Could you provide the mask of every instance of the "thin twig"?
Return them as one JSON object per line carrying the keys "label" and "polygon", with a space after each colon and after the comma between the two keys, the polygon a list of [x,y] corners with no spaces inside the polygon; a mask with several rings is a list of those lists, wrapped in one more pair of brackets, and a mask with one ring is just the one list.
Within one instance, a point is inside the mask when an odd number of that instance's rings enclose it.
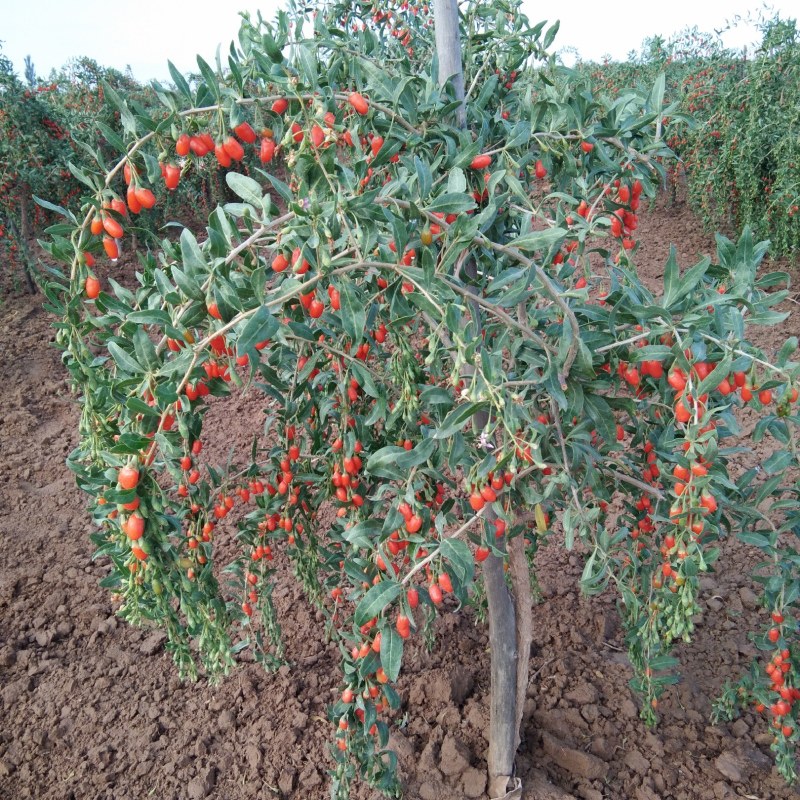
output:
{"label": "thin twig", "polygon": [[530,269],[534,270],[545,290],[564,314],[569,323],[573,335],[564,362],[563,373],[559,375],[559,381],[564,389],[566,386],[566,379],[575,360],[578,350],[578,343],[581,337],[580,327],[576,315],[561,295],[557,288],[542,268],[515,248],[495,243],[482,234],[477,236],[474,240],[521,263]]}
{"label": "thin twig", "polygon": [[620,480],[636,487],[660,500],[664,499],[663,493],[654,487],[628,475],[620,471],[614,470],[610,470],[610,473]]}
{"label": "thin twig", "polygon": [[529,339],[536,342],[538,345],[551,354],[557,354],[557,349],[544,340],[540,335],[533,331],[530,327],[515,320],[508,314],[496,305],[472,293],[449,280],[445,279],[447,286],[466,298],[472,300],[508,325],[520,330]]}
{"label": "thin twig", "polygon": [[[407,584],[411,578],[439,555],[441,551],[441,547],[437,547],[423,559],[415,564],[400,583]],[[483,513],[487,507],[484,507],[467,521],[458,529],[453,533],[443,538],[454,539],[460,537],[464,533],[478,520],[483,518]]]}

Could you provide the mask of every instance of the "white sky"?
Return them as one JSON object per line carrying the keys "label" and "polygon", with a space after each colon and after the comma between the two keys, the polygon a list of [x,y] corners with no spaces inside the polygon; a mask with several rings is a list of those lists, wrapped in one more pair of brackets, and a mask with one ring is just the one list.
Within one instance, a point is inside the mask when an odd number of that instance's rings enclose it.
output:
{"label": "white sky", "polygon": [[[11,59],[18,74],[22,75],[24,57],[31,54],[38,75],[45,78],[51,69],[61,66],[72,57],[89,56],[102,65],[123,69],[129,64],[137,80],[168,79],[167,60],[172,60],[183,72],[196,70],[195,55],[199,53],[212,64],[218,43],[225,53],[239,28],[239,11],[245,3],[255,8],[252,0],[205,0],[165,5],[163,0],[141,0],[117,2],[106,0],[35,0],[31,5],[13,0],[0,0],[0,38],[3,54]],[[591,0],[571,0],[559,3],[524,0],[531,22],[560,17],[561,25],[554,48],[575,48],[585,60],[598,60],[606,54],[622,60],[632,50],[638,50],[644,38],[659,33],[666,38],[690,25],[704,31],[724,28],[726,21],[756,13],[761,4],[742,0],[670,0],[660,3],[636,4]],[[756,29],[740,27],[724,39],[726,45],[737,48],[758,39]],[[784,17],[800,17],[797,0],[775,0],[768,4]],[[281,0],[264,0],[259,6],[265,18],[270,19]]]}

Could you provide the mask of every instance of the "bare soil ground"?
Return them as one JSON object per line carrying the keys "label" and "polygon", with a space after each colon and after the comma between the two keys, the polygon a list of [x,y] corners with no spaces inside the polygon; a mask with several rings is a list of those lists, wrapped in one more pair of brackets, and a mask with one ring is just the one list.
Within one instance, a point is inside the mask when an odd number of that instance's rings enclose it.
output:
{"label": "bare soil ground", "polygon": [[[138,798],[246,800],[327,798],[330,731],[325,712],[336,693],[340,674],[335,649],[323,643],[323,621],[303,599],[285,560],[278,563],[287,576],[275,594],[291,667],[270,675],[255,663],[245,663],[218,686],[180,683],[160,633],[130,627],[115,618],[111,598],[98,584],[107,565],[92,560],[89,517],[64,460],[76,441],[77,414],[40,299],[6,293],[2,301],[0,374],[6,375],[0,410],[0,797],[66,800]],[[612,596],[587,601],[577,590],[582,560],[553,541],[536,556],[543,598],[535,610],[534,647],[519,770],[529,800],[698,800],[743,797],[763,800],[796,797],[772,768],[767,722],[749,713],[730,725],[710,725],[710,705],[724,679],[735,679],[755,651],[747,635],[766,619],[748,575],[755,562],[753,553],[736,541],[725,541],[718,572],[703,579],[707,609],[693,643],[678,648],[684,679],[661,701],[662,724],[651,732],[640,722]],[[404,702],[392,739],[411,800],[448,800],[483,797],[488,721],[489,658],[486,632],[468,615],[442,614],[436,625],[437,642],[431,652],[412,640],[398,687]],[[659,205],[642,213],[637,262],[647,281],[659,281],[671,241],[676,243],[682,267],[716,247],[685,205]],[[260,412],[258,397],[232,398],[216,429],[217,443],[247,448]],[[796,313],[779,332],[763,331],[759,342],[769,350],[798,328]],[[353,795],[364,800],[379,797],[364,786]],[[755,463],[769,451],[769,441],[750,457]]]}

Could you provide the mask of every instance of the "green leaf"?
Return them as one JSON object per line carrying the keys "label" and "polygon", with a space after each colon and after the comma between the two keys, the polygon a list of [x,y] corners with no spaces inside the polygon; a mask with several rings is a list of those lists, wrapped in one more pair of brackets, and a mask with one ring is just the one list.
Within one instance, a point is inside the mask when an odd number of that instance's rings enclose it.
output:
{"label": "green leaf", "polygon": [[419,195],[421,200],[426,199],[430,193],[432,186],[432,177],[430,168],[427,163],[422,161],[419,157],[415,156],[414,161],[416,171],[419,184]]}
{"label": "green leaf", "polygon": [[466,176],[465,175],[464,170],[459,167],[453,167],[448,174],[447,193],[450,194],[460,194],[466,192],[467,186]]}
{"label": "green leaf", "polygon": [[526,145],[530,142],[531,134],[531,123],[527,120],[521,120],[516,123],[505,146],[508,149]]}
{"label": "green leaf", "polygon": [[442,556],[449,564],[454,575],[459,581],[463,585],[471,581],[474,573],[474,559],[466,543],[458,539],[450,538],[444,538],[441,543],[440,548]]}
{"label": "green leaf", "polygon": [[344,279],[339,282],[338,287],[340,294],[340,313],[342,325],[345,333],[354,345],[361,342],[366,324],[366,308],[360,292],[351,281]]}
{"label": "green leaf", "polygon": [[789,358],[798,348],[798,337],[792,336],[785,341],[777,355],[775,363],[778,366],[785,366]]}
{"label": "green leaf", "polygon": [[616,431],[615,418],[612,409],[604,397],[588,392],[584,393],[584,406],[587,413],[605,442],[612,445],[616,440]]}
{"label": "green leaf", "polygon": [[34,201],[38,205],[62,216],[77,224],[77,221],[72,213],[59,205],[54,204],[35,195],[32,195]]}
{"label": "green leaf", "polygon": [[171,324],[171,318],[167,312],[156,309],[144,309],[130,312],[127,316],[127,320],[142,325],[153,325],[166,326]]}
{"label": "green leaf", "polygon": [[180,290],[188,297],[194,300],[203,301],[205,298],[199,283],[175,266],[172,266],[172,277]]}
{"label": "green leaf", "polygon": [[126,147],[121,137],[114,131],[106,125],[98,121],[95,124],[106,140],[115,150],[121,153],[126,153]]}
{"label": "green leaf", "polygon": [[434,198],[427,210],[433,212],[438,212],[446,214],[459,214],[474,209],[476,205],[473,197],[466,194],[447,192]]}
{"label": "green leaf", "polygon": [[104,99],[120,113],[120,118],[123,124],[124,131],[135,135],[137,129],[136,125],[136,121],[127,104],[106,80],[101,81],[104,94]]}
{"label": "green leaf", "polygon": [[181,256],[184,268],[188,274],[199,271],[203,272],[207,271],[206,261],[203,253],[195,237],[188,228],[184,228],[180,237],[180,242]]}
{"label": "green leaf", "polygon": [[121,369],[126,372],[132,374],[138,374],[143,372],[142,368],[135,358],[114,341],[109,341],[108,345],[108,349],[114,360]]}
{"label": "green leaf", "polygon": [[730,350],[726,350],[721,361],[717,363],[713,370],[701,381],[696,390],[696,396],[700,396],[717,388],[723,380],[727,378],[730,373],[733,360],[732,354]]}
{"label": "green leaf", "polygon": [[256,311],[247,321],[244,327],[239,334],[237,342],[237,355],[242,355],[254,349],[255,345],[274,336],[279,327],[279,322],[263,304]]}
{"label": "green leaf", "polygon": [[221,96],[215,73],[204,59],[199,54],[196,58],[201,74],[208,88],[217,100],[219,100]]}
{"label": "green leaf", "polygon": [[374,545],[372,539],[381,533],[383,526],[382,521],[377,519],[370,519],[359,522],[354,526],[345,530],[343,535],[346,540],[356,547],[364,549],[371,549]]}
{"label": "green leaf", "polygon": [[133,338],[134,348],[138,362],[142,364],[148,369],[153,369],[158,365],[159,361],[154,345],[147,334],[142,327],[136,329]]}
{"label": "green leaf", "polygon": [[274,188],[286,203],[293,203],[295,199],[291,190],[288,185],[273,175],[262,170],[258,170],[266,176]]}
{"label": "green leaf", "polygon": [[397,464],[403,471],[407,471],[426,462],[432,455],[438,445],[437,441],[432,438],[425,438],[409,451],[401,448],[403,452],[397,457]]}
{"label": "green leaf", "polygon": [[679,270],[677,262],[677,252],[674,245],[670,245],[669,255],[665,265],[664,276],[664,305],[668,306],[670,298],[673,296],[677,288],[679,277]]}
{"label": "green leaf", "polygon": [[750,531],[739,531],[736,537],[746,544],[753,545],[763,550],[769,550],[772,546],[771,538],[768,534]]}
{"label": "green leaf", "polygon": [[377,616],[392,602],[401,594],[403,588],[401,583],[389,579],[385,579],[376,585],[371,587],[357,605],[354,617],[356,625],[360,626]]}
{"label": "green leaf", "polygon": [[[674,260],[674,248],[673,246],[665,270],[665,295],[663,301],[664,307],[671,310],[678,302],[688,296],[697,286],[710,266],[710,260],[707,256],[680,276],[677,272],[677,262],[673,263],[670,268],[670,262]],[[671,289],[667,288],[668,272],[670,276]]]}
{"label": "green leaf", "polygon": [[560,21],[557,20],[547,31],[544,38],[542,45],[543,49],[547,50],[553,42],[558,32],[560,25]]}
{"label": "green leaf", "polygon": [[266,31],[262,33],[262,43],[267,54],[274,63],[279,64],[283,61],[283,55],[281,50],[274,38],[269,32]]}
{"label": "green leaf", "polygon": [[658,76],[653,86],[650,94],[648,103],[651,111],[660,114],[663,106],[666,76],[662,71]]}
{"label": "green leaf", "polygon": [[406,476],[409,470],[425,462],[430,458],[437,446],[437,442],[432,438],[425,438],[412,449],[408,451],[401,447],[393,446],[386,446],[376,451],[369,457],[365,466],[365,470],[376,477],[399,478]]}
{"label": "green leaf", "polygon": [[126,408],[137,414],[141,414],[145,417],[156,417],[160,414],[155,407],[147,405],[140,397],[134,396],[127,397],[125,404]]}
{"label": "green leaf", "polygon": [[519,250],[528,251],[546,250],[563,240],[567,232],[560,228],[550,228],[550,229],[539,231],[533,231],[511,240],[509,244]]}
{"label": "green leaf", "polygon": [[353,361],[350,366],[350,370],[352,374],[367,395],[376,399],[380,396],[380,391],[373,378],[372,374],[367,367],[357,361]]}
{"label": "green leaf", "polygon": [[305,45],[301,44],[295,46],[297,55],[303,76],[307,85],[310,87],[317,85],[318,70],[316,57],[310,48]]}
{"label": "green leaf", "polygon": [[450,406],[454,405],[454,398],[451,392],[441,387],[435,386],[427,386],[420,394],[420,403],[424,406],[442,406],[440,405]]}
{"label": "green leaf", "polygon": [[449,413],[438,429],[433,433],[433,438],[438,439],[446,439],[462,429],[474,414],[485,407],[485,402],[472,402],[458,407]]}
{"label": "green leaf", "polygon": [[498,76],[493,74],[483,84],[479,94],[473,105],[479,109],[483,109],[487,104],[490,98],[494,96],[496,93],[499,82]]}
{"label": "green leaf", "polygon": [[395,446],[386,446],[371,454],[366,463],[365,468],[366,472],[376,477],[381,477],[393,479],[403,477],[402,471],[398,468],[397,459],[400,455],[405,452],[403,448]]}
{"label": "green leaf", "polygon": [[792,453],[787,450],[780,450],[773,453],[763,464],[764,471],[769,475],[773,475],[782,472],[792,464],[793,458]]}
{"label": "green leaf", "polygon": [[226,182],[232,191],[246,202],[251,204],[257,208],[261,208],[262,204],[263,194],[260,184],[253,179],[240,173],[231,171],[226,174]]}
{"label": "green leaf", "polygon": [[399,675],[402,661],[403,649],[403,639],[391,626],[387,625],[381,629],[381,645],[380,650],[381,664],[385,673],[390,681],[396,681]]}
{"label": "green leaf", "polygon": [[99,180],[94,176],[90,176],[83,170],[69,161],[67,165],[71,174],[80,182],[91,189],[93,192],[99,190]]}
{"label": "green leaf", "polygon": [[171,61],[168,61],[168,68],[173,81],[179,92],[191,103],[193,99],[191,90],[188,83],[182,74]]}
{"label": "green leaf", "polygon": [[635,348],[630,355],[630,360],[638,362],[653,360],[660,361],[671,358],[672,354],[672,349],[664,345],[646,345],[640,348]]}

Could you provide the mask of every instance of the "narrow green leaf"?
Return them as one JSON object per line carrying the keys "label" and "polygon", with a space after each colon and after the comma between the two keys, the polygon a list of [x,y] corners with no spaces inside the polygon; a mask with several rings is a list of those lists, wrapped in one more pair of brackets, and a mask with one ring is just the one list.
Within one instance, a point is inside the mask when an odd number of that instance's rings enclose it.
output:
{"label": "narrow green leaf", "polygon": [[489,78],[488,80],[484,81],[480,92],[473,105],[479,109],[483,109],[489,101],[496,93],[499,82],[498,76],[493,74]]}
{"label": "narrow green leaf", "polygon": [[264,173],[274,188],[286,203],[290,203],[294,202],[294,197],[292,192],[288,185],[272,174],[259,170],[263,175]]}
{"label": "narrow green leaf", "polygon": [[338,284],[340,295],[340,313],[342,325],[345,333],[354,345],[361,342],[366,324],[366,313],[365,304],[360,292],[352,282],[343,278]]}
{"label": "narrow green leaf", "polygon": [[215,73],[210,66],[199,54],[196,58],[199,69],[208,88],[217,99],[219,100],[221,96]]}
{"label": "narrow green leaf", "polygon": [[403,638],[391,627],[388,624],[381,629],[381,645],[380,650],[381,664],[390,682],[396,681],[399,675],[402,661],[403,649]]}
{"label": "narrow green leaf", "polygon": [[542,45],[543,49],[547,50],[553,42],[558,32],[560,25],[560,21],[557,20],[547,31],[544,38]]}
{"label": "narrow green leaf", "polygon": [[109,127],[101,122],[97,121],[95,124],[106,140],[117,152],[124,153],[126,152],[126,147],[121,137]]}
{"label": "narrow green leaf", "polygon": [[763,550],[769,550],[772,546],[772,544],[770,536],[764,533],[749,531],[742,531],[737,534],[737,537],[746,544],[753,545]]}
{"label": "narrow green leaf", "polygon": [[650,94],[648,103],[651,112],[658,114],[662,111],[665,89],[665,84],[666,78],[665,73],[661,72],[657,77]]}
{"label": "narrow green leaf", "polygon": [[401,583],[389,579],[385,579],[370,588],[359,602],[355,610],[355,623],[360,626],[377,616],[392,602],[401,594],[403,588]]}
{"label": "narrow green leaf", "polygon": [[318,72],[317,61],[314,53],[308,46],[301,44],[295,46],[297,55],[303,76],[308,87],[317,85]]}
{"label": "narrow green leaf", "polygon": [[226,175],[226,182],[232,191],[246,202],[251,204],[257,208],[261,208],[262,204],[263,192],[259,183],[252,178],[237,172],[228,172]]}
{"label": "narrow green leaf", "polygon": [[696,391],[696,395],[700,396],[717,388],[722,381],[727,378],[730,373],[733,360],[732,354],[728,349],[724,354],[720,362],[718,362],[714,368],[700,383]]}
{"label": "narrow green leaf", "polygon": [[437,212],[447,214],[459,214],[474,209],[476,205],[473,197],[466,194],[446,192],[433,199],[428,209],[431,212]]}
{"label": "narrow green leaf", "polygon": [[453,574],[462,585],[469,583],[474,575],[474,559],[466,543],[458,539],[448,538],[444,538],[441,543],[440,548],[442,556],[448,563]]}
{"label": "narrow green leaf", "polygon": [[150,309],[133,311],[127,315],[128,321],[143,325],[154,325],[165,326],[171,324],[171,318],[167,312],[156,309],[151,310]]}
{"label": "narrow green leaf", "polygon": [[175,266],[172,266],[172,276],[178,287],[185,295],[191,299],[200,301],[204,300],[204,296],[200,286],[197,282]]}
{"label": "narrow green leaf", "polygon": [[158,365],[159,360],[153,343],[143,328],[138,327],[133,336],[133,340],[134,348],[138,362],[150,371]]}
{"label": "narrow green leaf", "polygon": [[256,311],[247,321],[240,333],[237,342],[237,355],[242,355],[254,349],[255,345],[274,336],[279,327],[278,321],[263,304]]}
{"label": "narrow green leaf", "polygon": [[143,369],[133,356],[126,351],[115,341],[109,341],[108,345],[108,349],[114,360],[122,370],[130,374],[138,374],[143,372]]}
{"label": "narrow green leaf", "polygon": [[421,200],[425,200],[429,196],[432,186],[432,176],[430,168],[427,163],[422,161],[419,157],[415,156],[414,160],[419,186],[419,196]]}
{"label": "narrow green leaf", "polygon": [[529,121],[524,119],[517,122],[512,131],[505,146],[507,148],[513,148],[529,144],[531,137],[531,125]]}
{"label": "narrow green leaf", "polygon": [[438,445],[437,441],[432,438],[425,438],[409,451],[402,448],[402,452],[397,458],[397,464],[402,470],[407,471],[426,462],[432,455]]}
{"label": "narrow green leaf", "polygon": [[275,39],[269,31],[264,31],[262,34],[262,43],[267,54],[274,63],[279,64],[283,61],[283,54]]}
{"label": "narrow green leaf", "polygon": [[366,472],[376,477],[393,478],[398,478],[402,477],[402,472],[397,465],[397,459],[401,454],[405,452],[403,448],[395,446],[386,446],[372,453],[367,460],[365,467]]}
{"label": "narrow green leaf", "polygon": [[32,195],[33,199],[36,204],[46,209],[56,213],[68,219],[77,225],[77,223],[73,213],[58,205],[54,204],[35,195]]}
{"label": "narrow green leaf", "polygon": [[466,176],[465,175],[464,170],[459,167],[453,167],[448,174],[447,193],[452,194],[460,194],[466,192],[467,186]]}
{"label": "narrow green leaf", "polygon": [[78,167],[71,162],[68,162],[67,166],[71,174],[80,182],[91,189],[92,191],[96,191],[99,189],[100,183],[99,179],[95,176],[90,177],[84,170]]}
{"label": "narrow green leaf", "polygon": [[168,68],[173,81],[178,91],[190,102],[193,100],[192,93],[188,83],[185,78],[170,60],[168,62]]}
{"label": "narrow green leaf", "polygon": [[455,401],[452,393],[444,388],[436,386],[428,386],[420,393],[420,403],[424,406],[452,406]]}
{"label": "narrow green leaf", "polygon": [[791,451],[786,450],[778,450],[771,455],[763,464],[764,471],[769,475],[773,475],[782,472],[792,464],[793,458]]}
{"label": "narrow green leaf", "polygon": [[205,258],[201,248],[192,232],[188,228],[184,228],[180,237],[180,243],[181,255],[184,269],[188,274],[207,271],[207,266]]}
{"label": "narrow green leaf", "polygon": [[359,548],[366,549],[374,547],[373,538],[377,536],[381,533],[383,525],[382,521],[377,519],[370,519],[359,522],[354,526],[345,530],[344,534],[344,538],[353,545]]}
{"label": "narrow green leaf", "polygon": [[679,277],[679,271],[677,261],[677,252],[674,245],[670,245],[670,249],[664,272],[664,294],[663,303],[665,307],[668,307],[677,289]]}
{"label": "narrow green leaf", "polygon": [[472,416],[484,407],[486,403],[480,402],[472,402],[458,407],[449,413],[439,428],[433,433],[433,438],[438,439],[444,439],[448,438],[465,426]]}
{"label": "narrow green leaf", "polygon": [[367,395],[377,399],[380,395],[380,391],[372,376],[371,372],[363,365],[358,362],[352,362],[350,366],[350,370],[353,376]]}
{"label": "narrow green leaf", "polygon": [[533,231],[516,238],[509,243],[509,245],[519,250],[528,252],[540,250],[546,250],[556,244],[561,242],[566,235],[566,231],[560,228],[552,228],[540,231]]}

